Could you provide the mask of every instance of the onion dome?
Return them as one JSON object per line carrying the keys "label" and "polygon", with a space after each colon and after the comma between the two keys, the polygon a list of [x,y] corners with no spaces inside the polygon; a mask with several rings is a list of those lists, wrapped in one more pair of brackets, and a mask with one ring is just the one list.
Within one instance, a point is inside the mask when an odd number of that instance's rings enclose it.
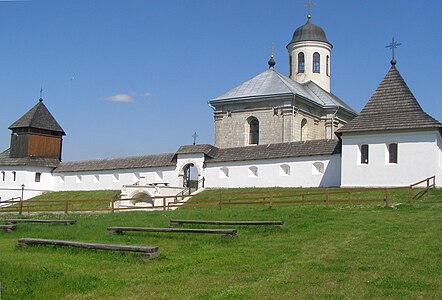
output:
{"label": "onion dome", "polygon": [[328,41],[324,31],[322,28],[312,23],[309,15],[307,22],[302,26],[296,29],[293,35],[293,37],[290,43],[289,44],[306,41],[315,41],[324,42],[328,44],[332,47],[332,44]]}

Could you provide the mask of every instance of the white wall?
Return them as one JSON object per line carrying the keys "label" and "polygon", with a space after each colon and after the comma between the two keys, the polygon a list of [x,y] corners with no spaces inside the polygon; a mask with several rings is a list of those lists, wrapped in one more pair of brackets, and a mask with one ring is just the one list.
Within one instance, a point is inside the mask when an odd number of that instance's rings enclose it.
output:
{"label": "white wall", "polygon": [[[342,187],[349,187],[359,186],[363,187],[402,186],[409,185],[436,174],[438,183],[441,187],[440,176],[440,146],[437,145],[437,139],[441,137],[437,131],[432,130],[430,131],[402,132],[375,134],[362,134],[356,135],[344,134],[342,137]],[[398,143],[398,164],[391,164],[388,161],[388,150],[387,146],[391,143]],[[359,147],[363,144],[369,144],[369,164],[360,164],[360,151]]]}
{"label": "white wall", "polygon": [[[205,175],[205,187],[220,188],[249,187],[271,187],[275,186],[286,187],[328,187],[340,185],[340,155],[329,155],[323,156],[277,159],[219,163],[208,163],[204,171]],[[322,174],[315,168],[314,163],[323,163],[324,171]],[[282,166],[289,167],[289,175],[284,171]],[[257,171],[256,177],[250,167],[256,167]]]}
{"label": "white wall", "polygon": [[[51,172],[52,168],[48,168],[27,166],[0,166],[0,192],[1,202],[12,198],[21,197],[23,183],[25,186],[23,195],[24,199],[28,199],[38,195],[44,192],[51,191],[53,190],[53,180]],[[36,182],[36,173],[41,173],[40,182]],[[17,173],[15,181],[13,179],[13,172]],[[5,179],[3,182],[3,177],[1,172],[5,172]]]}
{"label": "white wall", "polygon": [[133,169],[111,170],[80,172],[54,173],[54,191],[61,191],[92,190],[120,190],[123,185],[131,185],[143,179],[147,182],[151,183],[160,182],[166,182],[172,185],[177,182],[174,165],[169,167],[148,168],[142,169]]}

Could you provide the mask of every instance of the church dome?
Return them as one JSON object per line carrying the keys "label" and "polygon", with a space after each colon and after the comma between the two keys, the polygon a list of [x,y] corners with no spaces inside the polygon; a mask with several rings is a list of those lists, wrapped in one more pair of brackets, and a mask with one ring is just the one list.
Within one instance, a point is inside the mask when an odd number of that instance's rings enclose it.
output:
{"label": "church dome", "polygon": [[332,46],[330,42],[327,39],[324,30],[320,27],[312,23],[309,18],[306,24],[296,29],[293,35],[293,37],[289,45],[293,43],[307,41],[315,41],[324,42]]}

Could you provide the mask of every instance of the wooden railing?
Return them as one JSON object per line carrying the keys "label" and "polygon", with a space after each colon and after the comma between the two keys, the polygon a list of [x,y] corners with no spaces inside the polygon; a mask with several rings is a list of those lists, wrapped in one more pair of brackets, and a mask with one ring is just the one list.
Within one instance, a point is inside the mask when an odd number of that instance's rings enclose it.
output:
{"label": "wooden railing", "polygon": [[[435,176],[430,176],[432,177],[429,177],[420,181],[410,185],[409,188],[409,201],[411,205],[413,198],[421,197],[422,196],[426,193],[427,193],[429,189],[433,188],[436,186],[435,181]],[[426,183],[425,186],[425,188],[420,190],[416,193],[413,191],[413,187],[414,188],[422,184],[422,183]]]}

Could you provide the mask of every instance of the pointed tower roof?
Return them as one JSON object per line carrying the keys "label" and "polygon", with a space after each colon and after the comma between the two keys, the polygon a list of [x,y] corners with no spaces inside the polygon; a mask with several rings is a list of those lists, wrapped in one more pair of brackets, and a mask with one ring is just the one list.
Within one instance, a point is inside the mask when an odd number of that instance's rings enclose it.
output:
{"label": "pointed tower roof", "polygon": [[64,131],[52,115],[44,104],[42,99],[39,99],[39,102],[19,119],[12,124],[8,129],[25,128],[33,128],[47,130],[62,133],[62,135],[66,135]]}
{"label": "pointed tower roof", "polygon": [[412,129],[441,128],[441,123],[424,112],[397,69],[393,63],[391,68],[359,115],[338,130],[338,134],[353,132]]}

